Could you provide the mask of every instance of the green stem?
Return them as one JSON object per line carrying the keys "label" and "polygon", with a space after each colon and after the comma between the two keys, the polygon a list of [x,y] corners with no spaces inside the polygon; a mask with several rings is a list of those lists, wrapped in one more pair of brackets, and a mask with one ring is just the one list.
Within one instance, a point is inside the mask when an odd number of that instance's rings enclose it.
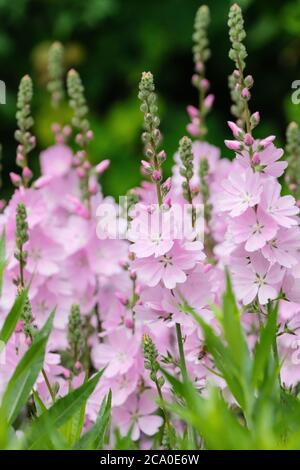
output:
{"label": "green stem", "polygon": [[160,385],[159,384],[157,379],[156,378],[155,383],[157,391],[160,401],[160,407],[162,411],[164,418],[165,423],[168,433],[169,439],[169,443],[172,443],[173,439],[172,427],[169,419],[169,415],[166,409],[164,404],[164,400]]}
{"label": "green stem", "polygon": [[[183,341],[181,327],[180,323],[176,323],[176,333],[179,353],[180,359],[180,366],[182,377],[184,382],[188,380],[188,373],[187,371],[185,358],[183,346]],[[191,442],[190,450],[195,449],[197,448],[196,439],[196,434],[194,429],[191,425],[187,425],[188,441],[190,444]]]}
{"label": "green stem", "polygon": [[183,379],[185,382],[188,378],[188,375],[186,365],[184,351],[183,347],[183,343],[181,327],[180,323],[176,323],[176,333],[178,346],[180,361],[180,366]]}
{"label": "green stem", "polygon": [[44,379],[49,392],[53,402],[55,402],[55,396],[53,392],[52,388],[47,375],[43,367],[42,372],[42,374]]}

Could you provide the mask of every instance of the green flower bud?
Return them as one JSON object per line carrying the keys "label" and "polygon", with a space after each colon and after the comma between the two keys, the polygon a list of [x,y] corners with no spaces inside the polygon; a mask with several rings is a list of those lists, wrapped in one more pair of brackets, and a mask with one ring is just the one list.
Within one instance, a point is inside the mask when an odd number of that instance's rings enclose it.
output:
{"label": "green flower bud", "polygon": [[49,81],[47,86],[48,90],[51,94],[52,102],[52,106],[57,107],[60,102],[64,97],[64,87],[63,83],[64,67],[64,48],[60,42],[56,42],[52,44],[49,50],[48,57],[48,71]]}

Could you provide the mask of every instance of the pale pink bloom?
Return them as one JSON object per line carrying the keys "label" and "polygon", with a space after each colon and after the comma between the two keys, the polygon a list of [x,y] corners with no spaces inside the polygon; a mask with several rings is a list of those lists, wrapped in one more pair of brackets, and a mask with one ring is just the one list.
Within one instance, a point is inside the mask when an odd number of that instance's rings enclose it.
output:
{"label": "pale pink bloom", "polygon": [[300,231],[298,227],[293,227],[289,229],[280,228],[274,238],[268,241],[262,249],[262,253],[269,261],[273,263],[277,262],[281,265],[290,268],[295,265],[299,262],[300,238]]}
{"label": "pale pink bloom", "polygon": [[239,216],[250,207],[253,207],[259,203],[261,194],[263,189],[263,185],[259,174],[253,172],[250,168],[243,172],[234,171],[230,174],[227,180],[223,180],[222,187],[224,188],[224,192],[220,193],[218,199],[218,207],[220,211],[230,211],[229,214],[233,217]]}
{"label": "pale pink bloom", "polygon": [[173,248],[163,256],[157,257],[152,256],[147,258],[136,259],[133,266],[140,280],[150,287],[155,287],[161,280],[167,289],[173,289],[177,283],[185,282],[186,278],[186,271],[192,269],[198,261],[202,261],[205,257],[202,250],[204,245],[200,242],[192,242],[188,247],[189,249],[184,248],[179,242],[175,242]]}
{"label": "pale pink bloom", "polygon": [[89,219],[90,214],[85,204],[82,202],[76,197],[72,195],[67,195],[67,198],[66,198],[70,204],[73,212],[84,219]]}
{"label": "pale pink bloom", "polygon": [[22,333],[13,333],[9,340],[2,350],[1,347],[0,354],[0,399],[5,389],[17,366],[20,361],[27,350],[28,346],[25,335]]}
{"label": "pale pink bloom", "polygon": [[238,298],[242,300],[245,305],[249,304],[258,296],[260,304],[264,305],[278,296],[280,289],[280,285],[285,271],[277,264],[271,265],[260,253],[256,253],[250,256],[250,263],[247,265],[239,265],[231,267],[233,274],[233,280],[236,293]]}
{"label": "pale pink bloom", "polygon": [[53,177],[49,175],[39,177],[37,180],[34,181],[33,185],[35,189],[40,189],[46,186],[52,181]]}
{"label": "pale pink bloom", "polygon": [[126,260],[128,252],[128,245],[121,240],[112,240],[108,239],[104,240],[99,240],[94,233],[94,236],[90,240],[86,248],[88,260],[91,268],[91,271],[95,274],[110,276],[121,272],[121,268],[120,263],[121,260]]}
{"label": "pale pink bloom", "polygon": [[88,286],[92,286],[95,287],[96,283],[96,279],[94,274],[90,266],[89,260],[87,256],[86,250],[82,249],[70,256],[65,260],[63,268],[63,272],[67,279],[72,280],[72,286],[75,292],[82,293],[87,293]]}
{"label": "pale pink bloom", "polygon": [[284,279],[283,288],[285,294],[287,299],[293,302],[299,303],[300,305],[300,278],[296,278],[290,274],[290,271],[288,271]]}
{"label": "pale pink bloom", "polygon": [[120,430],[122,435],[126,435],[132,426],[132,431],[131,438],[135,441],[140,438],[140,433],[142,432],[149,436],[152,436],[157,433],[160,427],[163,423],[163,419],[159,416],[153,414],[157,409],[157,405],[155,401],[155,393],[150,390],[146,390],[138,397],[136,393],[130,396],[125,404],[121,407],[115,408],[113,411],[113,421]]}
{"label": "pale pink bloom", "polygon": [[156,257],[163,255],[171,249],[174,243],[173,238],[177,238],[177,228],[176,219],[174,222],[170,211],[163,211],[157,205],[152,211],[151,208],[140,209],[138,215],[134,218],[128,231],[128,239],[133,242],[130,249],[137,257],[142,258],[148,257],[152,255]]}
{"label": "pale pink bloom", "polygon": [[274,237],[277,231],[277,224],[271,217],[258,206],[257,211],[251,208],[250,208],[240,216],[233,219],[230,224],[230,232],[235,242],[238,243],[246,242],[245,247],[246,251],[253,252],[265,246],[266,242]]}
{"label": "pale pink bloom", "polygon": [[4,212],[6,220],[5,224],[6,234],[8,238],[14,238],[15,230],[15,222],[17,205],[23,202],[26,207],[27,217],[28,224],[30,229],[36,226],[45,222],[49,216],[47,209],[46,202],[43,195],[39,192],[33,189],[29,188],[21,188],[16,190]]}
{"label": "pale pink bloom", "polygon": [[40,163],[41,167],[42,175],[45,176],[59,177],[64,175],[70,170],[72,162],[73,156],[72,150],[68,146],[61,144],[57,144],[52,146],[41,152],[40,157]]}
{"label": "pale pink bloom", "polygon": [[108,378],[104,376],[102,376],[94,392],[88,401],[86,410],[87,414],[92,421],[96,421],[103,398],[108,395],[110,389],[112,393],[112,406],[114,407],[123,405],[131,394],[136,391],[141,372],[143,372],[143,362],[141,361],[141,367],[137,367],[136,363],[124,374],[119,374],[113,377]]}
{"label": "pale pink bloom", "polygon": [[28,257],[26,266],[26,270],[31,274],[36,273],[46,276],[50,276],[59,272],[60,268],[60,262],[63,260],[64,256],[63,250],[61,245],[46,235],[45,231],[39,228],[35,228],[30,233],[30,237],[27,243],[26,249],[28,252]]}
{"label": "pale pink bloom", "polygon": [[279,303],[279,316],[284,322],[291,320],[296,314],[300,313],[300,304],[296,302],[294,302],[287,300],[283,300],[282,298]]}
{"label": "pale pink bloom", "polygon": [[[288,164],[286,161],[277,162],[283,156],[283,149],[276,148],[273,143],[256,140],[252,148],[254,152],[258,154],[259,160],[258,171],[262,172],[267,175],[277,178],[281,176],[286,168]],[[243,150],[237,157],[238,161],[246,167],[251,166],[251,158],[249,154],[248,150]],[[264,150],[258,150],[258,146],[261,144],[268,144]]]}
{"label": "pale pink bloom", "polygon": [[113,377],[119,374],[123,374],[131,368],[135,360],[135,356],[137,353],[139,348],[139,344],[134,337],[130,334],[127,335],[125,331],[117,330],[109,335],[108,339],[109,343],[100,343],[94,346],[91,355],[94,366],[98,369],[105,367],[104,376],[108,377]]}
{"label": "pale pink bloom", "polygon": [[299,212],[299,208],[295,204],[295,199],[291,195],[281,196],[281,186],[278,182],[271,179],[268,179],[264,184],[264,189],[263,193],[261,197],[261,207],[280,225],[284,227],[289,228],[294,225],[298,225],[298,221],[295,217]]}
{"label": "pale pink bloom", "polygon": [[178,287],[173,291],[168,291],[163,297],[161,301],[163,310],[168,313],[168,317],[172,317],[168,321],[168,326],[170,327],[175,326],[175,323],[180,323],[182,326],[185,334],[190,334],[196,329],[196,324],[193,318],[182,311],[180,307],[184,298],[188,303],[196,312],[209,323],[214,316],[209,306],[214,303],[215,297],[212,291],[212,277],[209,272],[205,272],[205,267],[198,266],[189,274],[188,281]]}

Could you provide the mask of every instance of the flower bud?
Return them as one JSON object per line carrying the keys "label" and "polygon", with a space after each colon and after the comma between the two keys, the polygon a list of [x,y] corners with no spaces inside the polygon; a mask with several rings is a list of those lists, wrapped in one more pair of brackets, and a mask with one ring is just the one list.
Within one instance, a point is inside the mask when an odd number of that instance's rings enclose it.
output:
{"label": "flower bud", "polygon": [[152,173],[152,177],[153,181],[157,182],[160,181],[162,176],[161,171],[156,169],[156,171],[155,169]]}
{"label": "flower bud", "polygon": [[251,96],[249,91],[248,88],[246,88],[246,87],[242,89],[241,96],[243,99],[248,100],[250,99],[250,95]]}
{"label": "flower bud", "polygon": [[10,172],[9,174],[12,184],[13,184],[18,187],[19,186],[21,185],[22,181],[21,177],[17,174],[13,172]]}
{"label": "flower bud", "polygon": [[258,152],[255,152],[252,157],[252,164],[255,165],[259,165],[261,160],[260,161],[260,156]]}
{"label": "flower bud", "polygon": [[246,135],[245,133],[244,140],[245,145],[250,146],[252,146],[254,142],[254,140],[251,134],[247,133]]}
{"label": "flower bud", "polygon": [[240,151],[242,148],[242,146],[240,142],[233,140],[225,140],[224,142],[228,149],[235,151]]}
{"label": "flower bud", "polygon": [[106,171],[110,164],[110,160],[106,159],[96,165],[95,170],[97,174],[101,174],[105,171]]}
{"label": "flower bud", "polygon": [[228,121],[227,123],[232,132],[234,137],[237,139],[242,139],[244,134],[244,131],[238,126],[233,122],[232,121]]}

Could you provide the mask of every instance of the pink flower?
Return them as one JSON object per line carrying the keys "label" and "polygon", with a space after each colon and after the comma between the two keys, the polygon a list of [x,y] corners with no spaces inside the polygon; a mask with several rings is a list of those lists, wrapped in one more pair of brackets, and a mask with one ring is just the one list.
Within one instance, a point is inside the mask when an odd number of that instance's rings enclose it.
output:
{"label": "pink flower", "polygon": [[235,242],[237,243],[246,242],[245,247],[246,250],[252,252],[264,247],[267,241],[272,239],[275,235],[277,231],[277,225],[271,217],[267,214],[258,205],[257,211],[250,208],[240,216],[232,220],[230,226],[230,231]]}
{"label": "pink flower", "polygon": [[41,169],[43,176],[48,176],[57,177],[65,175],[69,171],[71,167],[73,156],[71,149],[67,146],[62,144],[57,144],[52,146],[41,152],[40,157],[40,161]]}
{"label": "pink flower", "polygon": [[137,398],[137,394],[131,395],[124,406],[115,408],[113,412],[113,420],[118,426],[122,435],[127,435],[131,427],[132,429],[131,438],[135,441],[140,438],[140,433],[142,432],[149,436],[152,436],[158,432],[159,428],[163,423],[163,419],[159,416],[153,414],[157,408],[155,401],[155,394],[150,390],[146,390]]}
{"label": "pink flower", "polygon": [[92,359],[96,368],[106,367],[103,375],[109,378],[115,376],[118,374],[123,374],[131,368],[134,363],[135,357],[139,348],[139,344],[130,333],[127,337],[126,332],[119,330],[109,335],[109,342],[105,344],[101,343],[95,345],[92,351]]}
{"label": "pink flower", "polygon": [[39,228],[36,228],[30,232],[30,237],[27,248],[28,254],[28,258],[26,266],[26,270],[31,273],[38,273],[45,276],[50,276],[59,272],[60,268],[60,263],[64,256],[62,246],[47,236],[45,232]]}
{"label": "pink flower", "polygon": [[128,234],[128,239],[134,242],[130,248],[130,250],[140,258],[148,257],[152,255],[156,257],[161,256],[168,252],[172,247],[174,243],[173,238],[176,238],[177,234],[177,228],[173,221],[172,212],[168,211],[162,211],[159,207],[155,207],[154,210],[146,210],[151,207],[147,207],[144,209],[140,209],[138,215],[132,221]]}
{"label": "pink flower", "polygon": [[254,172],[249,168],[244,172],[240,173],[236,170],[229,175],[228,179],[223,181],[222,185],[225,191],[221,193],[218,198],[218,204],[220,211],[230,211],[230,215],[233,217],[239,216],[250,207],[253,207],[259,203],[261,194],[263,189],[263,185],[259,174]]}
{"label": "pink flower", "polygon": [[145,258],[136,260],[133,265],[139,279],[147,285],[153,287],[157,285],[161,280],[167,289],[173,289],[177,283],[183,283],[186,279],[186,271],[193,268],[197,262],[203,260],[205,257],[202,251],[204,245],[200,242],[191,242],[187,249],[178,242],[175,242],[171,250],[162,256],[158,257],[152,256]]}
{"label": "pink flower", "polygon": [[[283,150],[274,146],[270,140],[266,140],[261,141],[257,140],[252,147],[253,149],[259,157],[259,162],[258,171],[262,172],[267,175],[277,178],[281,176],[288,165],[286,161],[277,162],[283,156]],[[241,154],[237,156],[238,161],[246,167],[251,165],[251,158],[249,154],[248,150],[243,150]],[[266,147],[262,150],[260,150],[259,146],[260,144]]]}
{"label": "pink flower", "polygon": [[293,227],[289,229],[280,228],[276,235],[273,239],[268,241],[262,249],[262,253],[266,259],[268,259],[272,263],[277,263],[288,268],[290,268],[295,265],[299,262],[300,238],[300,231],[298,227]]}
{"label": "pink flower", "polygon": [[264,184],[264,191],[261,198],[261,207],[280,225],[287,228],[298,224],[297,218],[293,217],[299,213],[299,208],[295,204],[295,200],[292,196],[288,195],[280,197],[281,188],[280,184],[276,181],[269,179]]}
{"label": "pink flower", "polygon": [[241,264],[233,266],[233,280],[236,293],[239,299],[241,299],[245,305],[250,304],[255,298],[257,295],[260,304],[265,305],[270,300],[275,299],[278,295],[280,289],[280,285],[285,271],[277,264],[271,265],[260,253],[256,253],[250,256],[250,264]]}

